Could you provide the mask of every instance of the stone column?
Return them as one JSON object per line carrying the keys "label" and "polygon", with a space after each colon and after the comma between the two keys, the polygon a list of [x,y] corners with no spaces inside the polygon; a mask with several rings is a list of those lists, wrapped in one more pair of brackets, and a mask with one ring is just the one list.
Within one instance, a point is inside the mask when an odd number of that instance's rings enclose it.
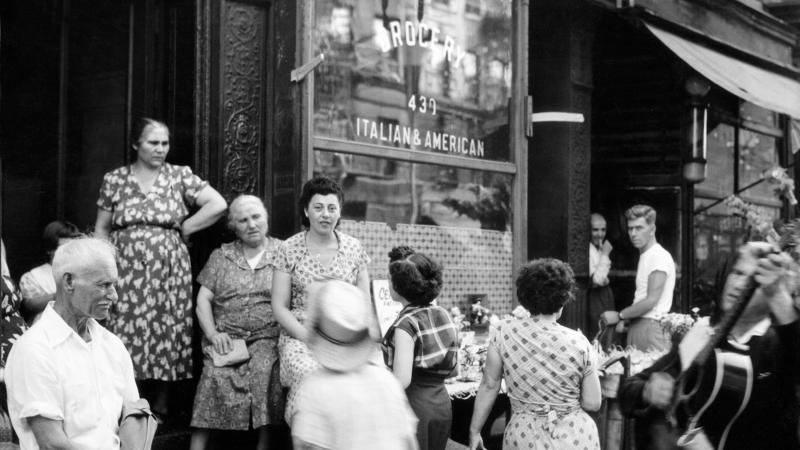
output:
{"label": "stone column", "polygon": [[572,328],[586,329],[585,291],[588,279],[588,261],[590,198],[592,59],[592,45],[595,27],[600,11],[587,2],[564,2],[556,0],[539,0],[532,2],[531,21],[531,84],[534,112],[555,111],[582,113],[585,118],[585,123],[535,123],[529,152],[528,249],[530,257],[553,257],[569,262],[578,278],[580,288],[576,295],[576,301],[565,309],[561,322]]}

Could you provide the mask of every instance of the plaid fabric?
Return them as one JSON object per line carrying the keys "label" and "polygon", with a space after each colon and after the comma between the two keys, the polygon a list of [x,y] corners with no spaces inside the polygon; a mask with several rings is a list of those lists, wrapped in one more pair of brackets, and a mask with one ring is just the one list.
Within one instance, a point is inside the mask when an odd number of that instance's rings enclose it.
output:
{"label": "plaid fabric", "polygon": [[456,367],[459,347],[458,332],[456,327],[446,310],[440,307],[431,305],[423,306],[407,305],[399,314],[396,320],[387,332],[382,344],[386,364],[391,368],[394,360],[394,346],[393,342],[394,334],[397,329],[403,330],[411,336],[414,342],[414,372],[421,371],[428,374],[446,377],[450,375]]}

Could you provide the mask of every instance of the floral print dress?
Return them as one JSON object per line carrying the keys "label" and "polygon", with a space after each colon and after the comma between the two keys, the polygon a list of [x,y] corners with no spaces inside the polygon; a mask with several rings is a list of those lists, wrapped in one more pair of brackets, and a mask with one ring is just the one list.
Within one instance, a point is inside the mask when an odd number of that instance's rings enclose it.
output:
{"label": "floral print dress", "polygon": [[503,321],[492,334],[489,345],[494,347],[500,355],[503,363],[503,374],[511,403],[512,415],[504,434],[503,449],[580,450],[600,450],[598,432],[595,422],[580,406],[582,379],[597,370],[596,354],[590,343],[580,332],[566,328],[558,323],[542,320],[538,316],[525,319],[508,319]]}
{"label": "floral print dress", "polygon": [[105,174],[97,203],[98,208],[112,212],[110,239],[117,247],[117,260],[119,272],[118,301],[111,307],[109,327],[125,344],[132,358],[136,379],[155,379],[169,381],[192,378],[192,281],[191,264],[188,250],[181,237],[180,226],[200,193],[208,184],[192,173],[189,167],[164,164],[149,192],[143,192],[132,173],[131,166],[125,166]]}
{"label": "floral print dress", "polygon": [[[314,282],[333,279],[342,280],[356,285],[360,269],[368,264],[369,258],[361,244],[356,238],[337,231],[334,232],[338,241],[338,251],[330,265],[324,267],[320,261],[309,253],[306,243],[307,232],[303,231],[287,239],[276,254],[274,263],[276,270],[291,274],[291,295],[290,310],[300,323],[304,323],[306,316],[306,288]],[[296,402],[296,385],[319,366],[312,356],[306,344],[281,332],[278,346],[280,357],[280,378],[284,386],[289,387],[285,416],[287,423],[291,424]]]}
{"label": "floral print dress", "polygon": [[[242,339],[246,341],[250,359],[242,364],[216,368],[207,356],[204,360],[203,371],[196,390],[191,426],[216,429],[245,430],[279,422],[281,418],[275,414],[279,406],[270,403],[268,396],[270,384],[278,380],[271,380],[272,366],[278,358],[277,343],[280,328],[274,317],[271,304],[272,264],[273,254],[281,241],[271,239],[259,262],[251,269],[244,255],[242,242],[238,241],[223,245],[212,253],[208,262],[197,278],[198,283],[213,292],[212,306],[214,319],[217,331],[226,333],[233,339]],[[213,345],[204,336],[202,347]]]}
{"label": "floral print dress", "polygon": [[2,314],[2,319],[0,319],[0,367],[5,367],[5,363],[12,346],[27,328],[27,327],[20,313],[20,308],[22,303],[22,299],[10,278],[4,275],[0,281],[0,311]]}

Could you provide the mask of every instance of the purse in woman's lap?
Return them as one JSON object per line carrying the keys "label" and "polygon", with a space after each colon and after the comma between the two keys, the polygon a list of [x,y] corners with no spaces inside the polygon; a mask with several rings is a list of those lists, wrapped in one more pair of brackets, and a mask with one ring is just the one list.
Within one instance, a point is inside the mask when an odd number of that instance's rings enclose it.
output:
{"label": "purse in woman's lap", "polygon": [[232,350],[225,354],[219,354],[212,345],[204,347],[204,353],[212,360],[214,367],[220,367],[236,365],[249,360],[250,358],[246,343],[243,339],[232,339]]}

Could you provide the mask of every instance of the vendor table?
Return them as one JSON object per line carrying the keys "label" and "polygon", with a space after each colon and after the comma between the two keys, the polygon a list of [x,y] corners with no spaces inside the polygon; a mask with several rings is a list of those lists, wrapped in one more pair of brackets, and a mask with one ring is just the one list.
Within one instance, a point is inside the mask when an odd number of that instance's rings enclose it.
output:
{"label": "vendor table", "polygon": [[[451,431],[451,439],[467,446],[469,439],[469,426],[479,383],[479,381],[457,381],[453,383],[447,383],[446,387],[451,398],[453,409],[453,419]],[[492,426],[498,418],[504,418],[504,425],[510,417],[510,404],[506,393],[504,382],[482,431],[484,443],[488,450],[502,450],[502,430],[496,430],[492,435]]]}

